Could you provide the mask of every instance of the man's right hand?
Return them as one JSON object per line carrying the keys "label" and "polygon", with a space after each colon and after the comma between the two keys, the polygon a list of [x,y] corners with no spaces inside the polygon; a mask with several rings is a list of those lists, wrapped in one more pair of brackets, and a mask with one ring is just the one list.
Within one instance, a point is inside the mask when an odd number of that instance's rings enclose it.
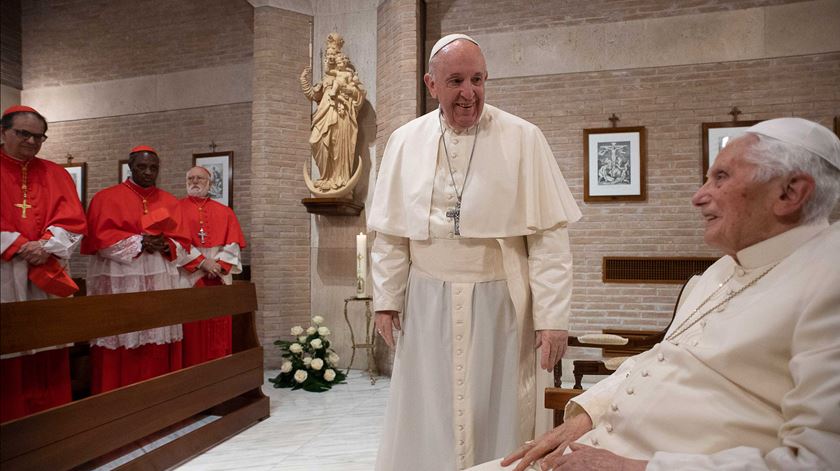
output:
{"label": "man's right hand", "polygon": [[386,344],[391,348],[395,348],[395,343],[393,335],[393,329],[401,330],[401,326],[398,311],[376,311],[375,320],[375,325],[377,333],[381,335]]}
{"label": "man's right hand", "polygon": [[532,464],[543,458],[553,458],[561,456],[569,445],[592,429],[592,421],[588,414],[580,413],[557,427],[547,432],[535,441],[528,441],[513,453],[505,457],[501,463],[502,467],[508,466],[517,460],[522,459],[513,471],[524,471]]}

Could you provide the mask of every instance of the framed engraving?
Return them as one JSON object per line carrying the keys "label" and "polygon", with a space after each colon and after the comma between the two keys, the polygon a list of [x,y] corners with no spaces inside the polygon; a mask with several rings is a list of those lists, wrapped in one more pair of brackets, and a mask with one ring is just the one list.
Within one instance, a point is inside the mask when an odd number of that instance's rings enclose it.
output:
{"label": "framed engraving", "polygon": [[584,149],[584,202],[641,201],[646,200],[646,127],[617,127],[610,128],[584,129],[583,139]]}
{"label": "framed engraving", "polygon": [[70,175],[76,188],[77,195],[83,207],[86,207],[86,194],[87,180],[86,163],[82,162],[83,163],[67,163],[61,164]]}
{"label": "framed engraving", "polygon": [[129,160],[125,159],[119,161],[118,174],[118,184],[124,181],[131,176],[131,172],[130,168],[128,164]]}
{"label": "framed engraving", "polygon": [[193,165],[206,168],[211,173],[211,182],[209,194],[210,198],[233,209],[233,195],[232,191],[233,183],[233,168],[234,154],[231,150],[227,152],[218,152],[197,154],[193,154]]}
{"label": "framed engraving", "polygon": [[701,130],[702,154],[701,158],[702,181],[705,182],[708,171],[720,151],[728,142],[744,133],[744,131],[753,125],[762,121],[760,120],[752,120],[750,121],[739,121],[719,122],[701,123]]}

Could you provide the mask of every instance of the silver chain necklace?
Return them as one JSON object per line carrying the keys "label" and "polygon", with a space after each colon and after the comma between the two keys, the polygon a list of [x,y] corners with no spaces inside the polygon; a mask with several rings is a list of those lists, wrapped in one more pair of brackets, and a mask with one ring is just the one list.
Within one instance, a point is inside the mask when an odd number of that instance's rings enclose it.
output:
{"label": "silver chain necklace", "polygon": [[772,270],[779,263],[776,263],[765,271],[737,290],[730,292],[724,299],[701,314],[697,315],[700,310],[734,277],[734,273],[719,285],[718,288],[702,301],[694,311],[674,330],[672,334],[668,335],[665,340],[672,341],[692,327],[719,307],[724,305],[748,288],[755,284]]}
{"label": "silver chain necklace", "polygon": [[439,115],[439,123],[441,131],[441,140],[442,140],[450,176],[453,187],[456,194],[456,204],[454,208],[449,209],[445,212],[446,217],[453,219],[454,229],[454,234],[460,236],[460,213],[463,193],[466,185],[477,141],[479,126],[476,122],[474,140],[471,152],[469,158],[463,184],[460,191],[459,191],[455,180],[450,158],[446,144],[445,131],[442,120],[442,112]]}

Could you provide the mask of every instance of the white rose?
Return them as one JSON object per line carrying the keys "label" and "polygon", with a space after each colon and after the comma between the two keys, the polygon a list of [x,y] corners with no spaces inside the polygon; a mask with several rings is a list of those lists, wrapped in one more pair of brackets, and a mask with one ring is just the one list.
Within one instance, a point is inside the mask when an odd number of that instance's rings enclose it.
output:
{"label": "white rose", "polygon": [[308,374],[306,371],[302,370],[297,370],[294,375],[295,382],[302,383],[307,380]]}
{"label": "white rose", "polygon": [[298,337],[298,341],[302,344],[306,342],[306,340],[307,336],[303,335],[302,335]]}
{"label": "white rose", "polygon": [[311,361],[311,368],[317,371],[322,369],[320,368],[323,368],[324,364],[323,360],[319,358],[316,358]]}
{"label": "white rose", "polygon": [[312,318],[312,322],[317,325],[320,325],[324,323],[324,318],[321,316],[315,316]]}
{"label": "white rose", "polygon": [[322,348],[323,346],[322,340],[318,338],[317,338],[310,341],[310,344],[313,348],[318,349]]}
{"label": "white rose", "polygon": [[328,355],[328,360],[331,365],[337,365],[338,362],[340,358],[336,353],[332,352],[331,351]]}
{"label": "white rose", "polygon": [[301,345],[297,343],[293,343],[289,348],[290,352],[294,353],[298,353],[302,352],[303,349]]}
{"label": "white rose", "polygon": [[311,335],[317,332],[316,328],[312,326],[311,326],[307,329],[306,333],[309,335]]}
{"label": "white rose", "polygon": [[282,363],[281,368],[281,372],[284,373],[289,373],[292,369],[292,364],[290,361],[286,361]]}
{"label": "white rose", "polygon": [[295,326],[291,328],[291,335],[294,336],[300,336],[304,331],[304,329],[300,326]]}
{"label": "white rose", "polygon": [[312,358],[310,357],[305,357],[304,359],[303,357],[303,362],[306,367],[309,367],[312,361]]}
{"label": "white rose", "polygon": [[322,326],[317,329],[318,334],[322,336],[326,336],[330,335],[330,331],[327,327],[323,326]]}
{"label": "white rose", "polygon": [[334,370],[332,369],[326,369],[324,373],[324,379],[329,382],[333,381],[335,378],[336,374]]}

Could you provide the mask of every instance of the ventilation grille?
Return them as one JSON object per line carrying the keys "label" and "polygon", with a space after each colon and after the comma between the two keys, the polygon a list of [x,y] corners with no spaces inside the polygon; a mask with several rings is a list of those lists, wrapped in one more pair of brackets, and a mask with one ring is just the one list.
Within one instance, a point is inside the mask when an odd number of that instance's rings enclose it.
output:
{"label": "ventilation grille", "polygon": [[718,259],[717,258],[703,257],[603,257],[602,281],[606,283],[658,283],[681,284],[688,280],[691,276],[701,273]]}

